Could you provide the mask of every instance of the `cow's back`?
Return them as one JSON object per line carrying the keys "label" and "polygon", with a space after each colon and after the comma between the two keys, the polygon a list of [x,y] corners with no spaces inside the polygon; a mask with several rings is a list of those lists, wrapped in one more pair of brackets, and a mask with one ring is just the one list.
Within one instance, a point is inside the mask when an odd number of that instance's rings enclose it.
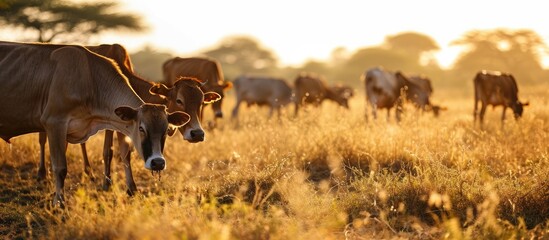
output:
{"label": "cow's back", "polygon": [[300,102],[305,102],[309,103],[322,101],[326,96],[327,86],[323,81],[318,78],[306,75],[299,75],[294,82],[295,92],[296,96],[296,100]]}
{"label": "cow's back", "polygon": [[218,62],[214,60],[205,58],[199,58],[195,57],[191,58],[184,58],[176,57],[166,61],[163,65],[164,82],[169,86],[173,85],[174,82],[180,77],[191,77],[199,79],[206,82],[204,87],[212,86],[216,86],[220,84],[220,81],[223,81],[223,74],[220,66]]}
{"label": "cow's back", "polygon": [[427,77],[419,75],[413,75],[408,78],[409,81],[421,88],[422,91],[428,94],[428,96],[431,96],[433,92],[433,88],[431,82]]}
{"label": "cow's back", "polygon": [[292,90],[291,88],[284,80],[280,79],[264,77],[239,76],[233,83],[237,98],[250,104],[271,105],[275,101],[279,101],[283,105],[287,104],[291,102]]}

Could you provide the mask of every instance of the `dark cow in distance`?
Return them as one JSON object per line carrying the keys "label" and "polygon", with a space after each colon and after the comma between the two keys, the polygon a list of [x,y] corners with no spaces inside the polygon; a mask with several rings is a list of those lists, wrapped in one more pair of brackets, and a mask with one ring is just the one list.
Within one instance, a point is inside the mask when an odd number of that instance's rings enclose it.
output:
{"label": "dark cow in distance", "polygon": [[[474,79],[475,100],[474,111],[474,121],[476,121],[478,117],[481,126],[483,123],[485,112],[488,105],[496,106],[503,105],[502,118],[501,116],[502,123],[505,119],[505,113],[507,108],[511,108],[513,111],[515,119],[517,119],[521,117],[523,113],[523,106],[526,106],[530,104],[520,102],[518,98],[518,87],[515,78],[511,74],[494,71],[488,71],[484,70],[477,73]],[[481,102],[481,107],[480,112],[478,112],[478,102]]]}
{"label": "dark cow in distance", "polygon": [[[220,97],[216,93],[210,92],[204,94],[200,88],[202,83],[195,79],[186,78],[176,82],[173,87],[169,89],[160,84],[155,84],[144,79],[134,73],[133,66],[130,58],[125,48],[118,44],[104,44],[97,46],[87,46],[85,47],[93,52],[113,60],[117,63],[121,71],[128,79],[131,87],[143,101],[149,103],[162,104],[168,106],[168,112],[181,111],[185,112],[191,116],[190,121],[178,130],[186,141],[193,143],[204,141],[205,135],[200,123],[199,116],[203,102],[217,101]],[[129,143],[125,141],[125,137],[122,133],[117,132],[119,154],[124,166],[128,193],[132,194],[137,188],[133,178],[131,167],[131,147]],[[104,181],[103,190],[109,189],[111,182],[110,172],[113,153],[112,149],[113,141],[113,130],[106,130],[105,137],[103,159],[104,157]],[[46,174],[44,156],[44,147],[46,140],[45,132],[40,134],[41,154],[38,175],[39,180],[45,179]],[[81,143],[83,158],[85,172],[92,177],[86,151],[85,143]]]}
{"label": "dark cow in distance", "polygon": [[236,97],[236,103],[232,113],[232,118],[235,119],[238,117],[239,107],[242,102],[246,102],[248,106],[256,104],[260,106],[266,105],[270,107],[269,116],[270,118],[275,110],[278,112],[279,117],[281,108],[289,104],[293,101],[292,93],[292,89],[285,80],[279,78],[248,76],[243,75],[238,77],[233,81]]}
{"label": "dark cow in distance", "polygon": [[427,76],[423,75],[410,75],[408,78],[409,81],[415,84],[420,87],[423,91],[427,93],[428,96],[430,96],[434,93],[431,81]]}
{"label": "dark cow in distance", "polygon": [[375,120],[377,117],[377,109],[387,108],[387,116],[389,119],[390,111],[394,106],[396,110],[395,116],[397,121],[401,121],[401,115],[403,107],[404,99],[407,99],[418,107],[424,110],[433,110],[436,117],[440,110],[445,110],[445,108],[431,104],[429,96],[433,92],[429,82],[428,84],[425,79],[418,80],[418,79],[411,80],[399,71],[394,72],[385,70],[381,67],[375,67],[366,71],[361,77],[365,83],[367,102],[369,102],[372,107],[372,113]]}
{"label": "dark cow in distance", "polygon": [[181,126],[190,120],[190,116],[182,112],[167,113],[165,106],[145,103],[130,86],[128,80],[112,60],[91,52],[84,47],[76,45],[64,45],[0,42],[0,95],[3,99],[0,103],[0,137],[9,143],[10,138],[33,132],[47,132],[53,171],[55,179],[55,190],[54,204],[64,205],[64,181],[67,174],[66,143],[83,143],[91,136],[104,129],[112,129],[121,132],[132,140],[138,153],[143,160],[146,168],[155,171],[165,170],[166,161],[162,153],[169,124]]}
{"label": "dark cow in distance", "polygon": [[294,80],[295,96],[295,115],[298,115],[299,107],[305,104],[311,104],[316,107],[317,107],[326,99],[333,101],[346,108],[349,108],[348,101],[353,95],[353,89],[347,86],[340,85],[328,86],[325,80],[318,76],[311,74],[301,74]]}
{"label": "dark cow in distance", "polygon": [[[224,95],[224,92],[232,87],[231,82],[225,81],[224,78],[221,66],[218,61],[209,58],[199,57],[193,57],[187,58],[175,57],[166,61],[165,61],[162,67],[164,77],[163,81],[166,86],[171,86],[179,77],[193,77],[205,82],[206,83],[200,87],[205,92],[214,92],[220,95],[221,99],[211,104],[216,119],[223,117],[222,107],[222,103]],[[200,117],[202,120],[203,113],[202,111]]]}
{"label": "dark cow in distance", "polygon": [[406,94],[406,99],[412,103],[423,111],[433,111],[434,116],[437,117],[439,116],[440,112],[446,110],[446,107],[442,107],[431,103],[430,98],[433,93],[433,88],[430,79],[423,75],[413,75],[406,78],[406,87],[407,85]]}

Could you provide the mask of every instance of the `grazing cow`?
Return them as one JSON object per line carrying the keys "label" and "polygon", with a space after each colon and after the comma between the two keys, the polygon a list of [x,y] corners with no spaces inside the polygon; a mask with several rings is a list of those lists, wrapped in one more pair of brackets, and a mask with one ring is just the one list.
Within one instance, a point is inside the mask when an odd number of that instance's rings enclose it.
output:
{"label": "grazing cow", "polygon": [[270,107],[269,117],[271,117],[275,109],[280,117],[280,108],[289,104],[293,100],[291,87],[287,84],[285,80],[276,78],[265,77],[240,76],[233,81],[236,97],[236,103],[231,115],[233,119],[238,117],[238,113],[241,102],[246,102],[249,106],[255,104],[260,106],[267,105]]}
{"label": "grazing cow", "polygon": [[349,108],[348,103],[349,98],[353,96],[353,91],[351,87],[338,85],[332,86],[328,86],[326,82],[322,79],[318,77],[312,75],[306,74],[300,74],[295,80],[294,84],[295,92],[295,115],[298,115],[299,106],[306,104],[311,104],[316,107],[320,105],[325,99],[331,100],[346,108]]}
{"label": "grazing cow", "polygon": [[409,79],[400,72],[399,71],[395,72],[387,71],[380,67],[376,67],[368,70],[362,77],[365,82],[366,90],[367,100],[373,108],[372,111],[374,118],[377,118],[377,108],[386,108],[388,118],[390,113],[390,109],[396,106],[396,118],[399,122],[402,111],[403,98],[405,98],[413,103],[418,107],[424,110],[433,110],[435,116],[438,116],[439,112],[446,109],[446,108],[431,104],[429,97],[432,92],[432,88],[428,79],[419,79],[415,76],[413,80]]}
{"label": "grazing cow", "polygon": [[406,96],[407,100],[411,101],[414,105],[424,111],[432,110],[435,117],[438,117],[441,111],[446,110],[446,107],[442,107],[438,105],[435,105],[430,102],[430,96],[432,95],[433,91],[432,85],[430,79],[425,76],[421,75],[413,75],[407,78],[406,86],[407,86],[406,92]]}
{"label": "grazing cow", "polygon": [[[87,46],[86,48],[93,52],[112,59],[118,64],[122,73],[128,78],[130,85],[141,99],[148,103],[162,104],[168,106],[168,112],[181,111],[188,113],[190,116],[190,122],[178,129],[186,141],[193,143],[200,142],[204,140],[205,135],[199,120],[199,114],[203,102],[217,101],[220,97],[216,93],[210,92],[204,94],[200,88],[202,84],[197,79],[186,78],[178,80],[170,90],[159,84],[154,84],[141,78],[134,73],[132,64],[128,54],[124,47],[118,44],[104,44],[97,46]],[[131,157],[131,148],[128,142],[125,141],[125,136],[121,133],[117,131],[119,150],[119,155],[124,164],[126,180],[128,191],[131,194],[137,190],[132,174],[130,161]],[[103,154],[105,167],[104,172],[105,179],[103,187],[105,190],[109,189],[111,183],[110,178],[110,168],[113,155],[112,151],[113,137],[113,130],[107,130],[105,134],[104,152]],[[41,134],[40,138],[41,150],[40,166],[38,173],[38,179],[44,179],[46,174],[44,160],[44,147],[46,140],[45,134]],[[85,173],[89,173],[90,168],[85,146],[85,143],[81,143],[84,162]]]}
{"label": "grazing cow", "polygon": [[408,80],[421,88],[429,97],[431,96],[433,92],[433,88],[431,82],[431,80],[427,77],[423,75],[412,75],[408,77]]}
{"label": "grazing cow", "polygon": [[[529,105],[529,103],[523,103],[518,100],[518,89],[515,78],[511,74],[492,71],[486,71],[484,70],[477,73],[474,79],[475,100],[474,111],[474,121],[476,122],[478,116],[481,126],[483,123],[485,112],[488,105],[496,106],[501,105],[503,106],[502,117],[501,116],[502,123],[505,119],[505,112],[508,107],[512,109],[516,120],[521,117],[523,113],[523,106]],[[481,103],[480,114],[477,110],[479,100]]]}
{"label": "grazing cow", "polygon": [[[224,96],[224,92],[232,87],[231,82],[224,81],[222,69],[219,63],[215,60],[204,58],[193,57],[189,58],[184,58],[176,57],[165,61],[162,67],[163,69],[164,82],[167,86],[171,86],[174,82],[174,81],[180,77],[193,77],[206,82],[201,88],[205,92],[215,92],[221,96],[221,100],[213,103],[212,108],[214,112],[215,119],[223,117],[222,106],[222,101]],[[201,111],[201,120],[203,115]]]}
{"label": "grazing cow", "polygon": [[46,132],[48,140],[56,188],[54,204],[63,206],[64,198],[64,181],[67,174],[66,143],[82,143],[100,130],[111,129],[121,132],[132,140],[139,155],[144,161],[146,168],[156,172],[166,169],[166,161],[162,154],[169,125],[181,126],[190,120],[190,116],[182,112],[167,113],[165,105],[146,104],[130,86],[128,80],[112,60],[91,52],[82,46],[74,45],[64,45],[0,42],[0,95],[2,99],[0,106],[0,137],[7,142],[13,137],[34,132]]}

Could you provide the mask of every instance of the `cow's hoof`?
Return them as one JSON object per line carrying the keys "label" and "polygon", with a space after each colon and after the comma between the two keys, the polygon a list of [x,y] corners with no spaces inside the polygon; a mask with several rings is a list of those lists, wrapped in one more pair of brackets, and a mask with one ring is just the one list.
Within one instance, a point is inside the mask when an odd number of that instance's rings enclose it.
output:
{"label": "cow's hoof", "polygon": [[104,183],[103,184],[103,188],[102,186],[103,191],[109,191],[112,184],[111,180],[109,179],[105,179]]}

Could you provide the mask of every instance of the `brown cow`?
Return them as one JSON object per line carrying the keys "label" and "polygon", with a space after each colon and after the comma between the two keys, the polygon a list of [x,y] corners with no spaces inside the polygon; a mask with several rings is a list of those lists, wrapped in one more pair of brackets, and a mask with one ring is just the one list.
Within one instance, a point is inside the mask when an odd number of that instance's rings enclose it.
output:
{"label": "brown cow", "polygon": [[[215,92],[221,96],[222,99],[212,104],[212,109],[216,118],[223,118],[222,103],[224,95],[224,92],[232,87],[231,83],[224,80],[222,69],[220,64],[215,60],[207,58],[199,58],[197,57],[185,58],[176,57],[165,61],[162,67],[163,68],[164,84],[167,86],[171,86],[174,82],[174,81],[180,77],[193,77],[206,82],[201,88],[205,92]],[[201,111],[201,120],[204,113]]]}
{"label": "brown cow", "polygon": [[[205,135],[200,123],[198,115],[204,102],[216,101],[220,98],[216,93],[210,92],[204,94],[200,88],[202,84],[195,79],[186,78],[176,82],[173,87],[169,90],[161,85],[152,83],[141,78],[134,73],[132,64],[128,54],[125,48],[118,44],[104,44],[97,46],[89,46],[85,47],[93,52],[112,59],[118,64],[122,73],[128,78],[130,85],[134,90],[145,102],[149,103],[162,104],[168,106],[168,112],[183,111],[189,114],[191,118],[189,123],[178,129],[186,141],[194,143],[203,141]],[[128,191],[131,194],[137,190],[132,174],[130,161],[131,157],[131,148],[129,144],[122,133],[117,132],[119,149],[119,155],[124,164],[126,180]],[[110,178],[110,168],[113,155],[112,151],[113,137],[113,132],[110,130],[106,130],[103,156],[105,165],[104,174],[105,178],[103,187],[105,190],[109,189],[111,183]],[[40,138],[41,150],[40,166],[38,173],[38,180],[44,179],[46,174],[44,160],[44,147],[46,140],[45,134],[41,134]],[[86,152],[85,143],[81,143],[85,172],[90,175],[90,167]]]}
{"label": "brown cow", "polygon": [[0,137],[9,143],[10,138],[33,132],[47,132],[56,188],[54,203],[63,206],[64,198],[64,180],[67,174],[66,143],[82,143],[100,130],[111,129],[121,132],[132,140],[138,153],[144,161],[146,168],[157,172],[166,168],[166,162],[162,154],[165,139],[169,124],[181,126],[190,120],[190,116],[182,112],[167,113],[165,106],[145,103],[130,86],[127,79],[113,61],[91,52],[82,46],[72,45],[64,45],[0,42],[0,95],[2,99],[0,106]]}
{"label": "brown cow", "polygon": [[[474,79],[475,98],[474,113],[474,121],[476,122],[478,116],[481,126],[483,123],[485,112],[488,105],[496,106],[501,105],[503,106],[502,117],[501,116],[502,123],[505,119],[505,112],[508,107],[512,109],[516,120],[521,117],[523,113],[523,106],[530,105],[527,103],[523,103],[518,100],[518,89],[515,78],[511,74],[494,71],[488,71],[484,70],[477,73]],[[477,110],[479,100],[481,103],[480,114]]]}
{"label": "brown cow", "polygon": [[291,87],[283,79],[268,77],[260,77],[244,76],[244,75],[236,78],[233,82],[236,96],[236,103],[232,113],[232,118],[235,120],[238,116],[239,109],[241,102],[246,102],[249,106],[255,104],[260,106],[266,105],[270,106],[269,117],[271,117],[275,109],[280,117],[280,111],[282,107],[291,103],[293,99]]}
{"label": "brown cow", "polygon": [[[386,108],[388,118],[390,113],[390,109],[396,106],[396,118],[399,122],[402,111],[403,98],[408,99],[418,107],[425,110],[433,110],[433,111],[437,117],[440,110],[445,110],[445,108],[431,104],[429,98],[432,87],[424,82],[424,80],[410,80],[399,71],[395,72],[387,71],[380,67],[376,67],[368,70],[362,77],[365,82],[367,100],[372,107],[372,111],[374,118],[377,118],[377,108]],[[419,81],[419,85],[415,83]]]}
{"label": "brown cow", "polygon": [[328,86],[324,79],[311,74],[301,74],[294,80],[295,96],[295,115],[297,115],[300,106],[306,104],[311,104],[316,107],[320,105],[325,99],[329,99],[346,108],[349,108],[348,103],[349,98],[353,96],[353,91],[351,87],[339,85]]}

